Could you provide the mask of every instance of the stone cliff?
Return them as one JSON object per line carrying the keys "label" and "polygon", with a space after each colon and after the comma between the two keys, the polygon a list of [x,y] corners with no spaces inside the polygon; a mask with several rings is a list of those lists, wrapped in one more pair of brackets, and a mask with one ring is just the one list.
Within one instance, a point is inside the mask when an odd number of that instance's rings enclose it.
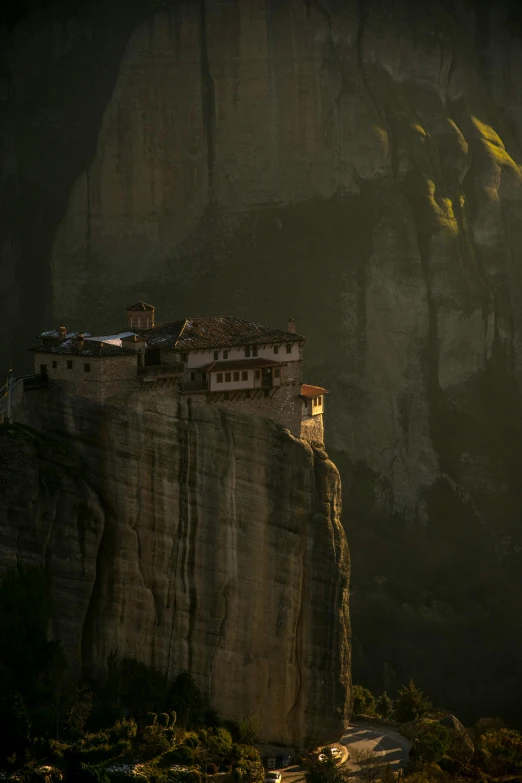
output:
{"label": "stone cliff", "polygon": [[154,302],[160,320],[191,314],[230,314],[282,325],[290,314],[309,337],[307,377],[330,388],[325,438],[342,474],[354,562],[355,676],[378,689],[391,688],[411,675],[452,710],[503,711],[522,699],[522,687],[511,652],[522,645],[519,615],[522,610],[520,509],[522,458],[521,373],[522,363],[522,186],[522,47],[518,1],[418,0],[196,0],[129,3],[77,3],[74,11],[54,1],[25,15],[15,4],[2,34],[4,101],[0,104],[3,280],[0,328],[6,355],[18,358],[39,329],[64,321],[69,328],[120,324],[123,307],[137,297]]}
{"label": "stone cliff", "polygon": [[338,471],[323,451],[314,450],[271,422],[215,408],[188,407],[153,392],[128,398],[125,405],[98,407],[93,403],[43,394],[32,408],[32,421],[44,424],[54,438],[15,428],[10,437],[5,427],[0,438],[0,501],[1,569],[19,562],[44,565],[50,580],[54,605],[54,632],[62,641],[72,670],[94,673],[104,668],[111,650],[140,660],[172,678],[187,669],[222,716],[254,719],[264,740],[299,745],[313,739],[336,739],[343,730],[350,694],[350,650],[348,608],[349,554],[340,518],[341,502]]}

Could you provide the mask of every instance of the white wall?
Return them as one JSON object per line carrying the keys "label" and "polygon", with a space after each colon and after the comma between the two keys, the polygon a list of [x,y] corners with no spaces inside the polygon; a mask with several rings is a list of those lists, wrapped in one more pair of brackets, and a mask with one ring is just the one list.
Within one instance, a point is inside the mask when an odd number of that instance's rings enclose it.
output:
{"label": "white wall", "polygon": [[314,406],[313,402],[315,398],[306,398],[303,402],[303,415],[316,415],[324,413],[324,395],[319,395],[319,405]]}
{"label": "white wall", "polygon": [[[210,377],[210,391],[223,391],[243,389],[263,388],[262,383],[262,373],[259,379],[255,379],[255,369],[248,369],[248,380],[244,380],[225,382],[225,373],[223,373],[223,382],[217,383],[217,372],[213,371],[209,373]],[[279,386],[284,378],[284,367],[280,368],[281,376],[277,378],[273,376],[272,381],[273,386]],[[233,371],[231,371],[231,378],[233,378]],[[239,370],[241,379],[241,370]]]}
{"label": "white wall", "polygon": [[[296,361],[302,358],[302,350],[297,342],[292,344],[292,349],[291,353],[286,353],[286,343],[279,344],[279,353],[275,355],[272,344],[262,347],[258,346],[258,351],[257,358],[266,358],[278,361]],[[214,350],[206,350],[204,351],[193,351],[189,352],[187,370],[193,370],[210,363],[214,362]],[[244,346],[240,348],[229,348],[227,361],[233,361],[245,358]],[[223,350],[219,350],[219,361],[223,361]],[[180,355],[178,355],[175,361],[180,361]],[[250,358],[255,358],[251,353]]]}

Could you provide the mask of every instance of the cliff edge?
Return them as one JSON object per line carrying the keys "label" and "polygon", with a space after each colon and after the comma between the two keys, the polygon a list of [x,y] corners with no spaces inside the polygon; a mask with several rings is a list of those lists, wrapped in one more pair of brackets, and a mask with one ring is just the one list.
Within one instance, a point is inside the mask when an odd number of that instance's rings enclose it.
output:
{"label": "cliff edge", "polygon": [[0,526],[3,543],[0,567],[29,562],[45,566],[51,583],[55,612],[54,633],[62,639],[71,668],[94,673],[105,667],[110,651],[137,658],[174,678],[181,670],[189,670],[214,707],[226,718],[254,718],[263,740],[297,745],[340,736],[349,704],[350,662],[348,606],[349,554],[340,518],[341,503],[339,473],[324,451],[316,450],[271,422],[216,408],[194,407],[150,393],[137,394],[116,405],[103,407],[51,393],[33,397],[32,422],[42,421],[58,442],[32,430],[3,427],[0,452]]}

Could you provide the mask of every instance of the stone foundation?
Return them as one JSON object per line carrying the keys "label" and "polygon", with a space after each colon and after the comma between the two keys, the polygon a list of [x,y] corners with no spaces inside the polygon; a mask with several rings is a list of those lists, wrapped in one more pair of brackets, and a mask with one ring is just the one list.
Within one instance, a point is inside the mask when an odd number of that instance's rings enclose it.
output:
{"label": "stone foundation", "polygon": [[303,418],[301,422],[300,437],[312,443],[318,443],[322,445],[324,444],[324,437],[323,414],[318,414],[305,418]]}

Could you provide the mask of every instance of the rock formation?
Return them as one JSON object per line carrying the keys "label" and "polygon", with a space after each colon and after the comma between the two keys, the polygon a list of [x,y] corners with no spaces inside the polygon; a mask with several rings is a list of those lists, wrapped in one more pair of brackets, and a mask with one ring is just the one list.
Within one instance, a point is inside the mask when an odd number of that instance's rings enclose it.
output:
{"label": "rock formation", "polygon": [[325,438],[342,473],[354,562],[355,677],[376,689],[391,688],[412,676],[450,710],[495,713],[521,701],[522,685],[512,653],[522,645],[521,535],[517,512],[521,505],[522,437],[520,386],[522,359],[521,183],[522,79],[520,10],[516,1],[417,0],[192,0],[161,2],[129,1],[125,3],[77,3],[74,10],[51,2],[37,12],[12,14],[2,32],[5,97],[1,107],[3,227],[1,233],[3,268],[1,342],[18,362],[37,330],[64,321],[70,329],[121,325],[124,306],[138,297],[155,303],[160,321],[188,314],[225,313],[283,325],[290,314],[309,337],[307,377],[330,388]]}
{"label": "rock formation", "polygon": [[20,562],[44,565],[52,585],[56,635],[61,638],[72,671],[101,672],[111,652],[136,658],[173,678],[187,669],[215,708],[227,718],[253,718],[264,740],[297,745],[339,737],[342,731],[350,698],[350,650],[348,608],[349,554],[340,518],[341,502],[338,472],[324,451],[315,450],[272,422],[212,407],[186,405],[153,392],[131,396],[125,404],[101,408],[87,401],[72,403],[71,398],[43,395],[30,415],[67,444],[67,450],[44,435],[18,432],[18,438],[0,437],[0,519],[2,568]]}

